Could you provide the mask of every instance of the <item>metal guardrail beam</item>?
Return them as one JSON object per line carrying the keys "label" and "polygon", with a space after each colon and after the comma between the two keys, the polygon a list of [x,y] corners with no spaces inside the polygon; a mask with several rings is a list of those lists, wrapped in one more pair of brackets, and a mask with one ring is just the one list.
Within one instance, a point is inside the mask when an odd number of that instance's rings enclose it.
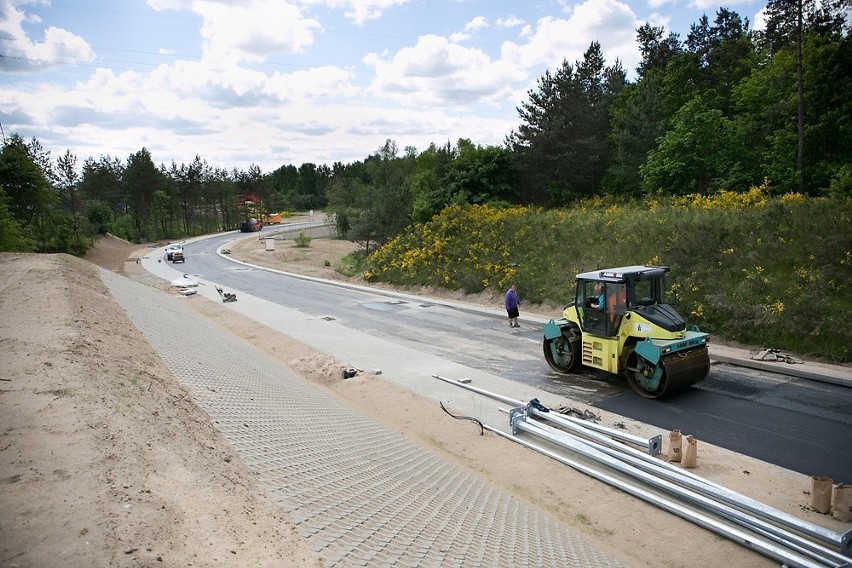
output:
{"label": "metal guardrail beam", "polygon": [[[541,437],[604,465],[611,467],[664,491],[695,503],[730,521],[735,522],[771,540],[781,542],[786,549],[816,559],[823,566],[852,566],[852,530],[841,534],[795,517],[740,494],[622,444],[617,444],[590,426],[602,427],[610,436],[612,430],[595,424],[549,411],[535,400],[527,404],[514,399],[438,375],[433,373],[434,377],[462,388],[514,406],[510,419],[514,434],[517,428]],[[532,420],[532,416],[556,423],[574,435]],[[811,540],[804,538],[802,534],[839,549],[839,553]],[[615,431],[622,439],[625,432]],[[641,438],[638,445],[647,447]]]}
{"label": "metal guardrail beam", "polygon": [[[692,476],[683,475],[684,470],[674,471],[653,464],[648,460],[597,445],[571,434],[532,420],[526,415],[522,407],[510,410],[510,420],[514,434],[518,429],[540,437],[561,447],[595,461],[667,493],[683,499],[742,526],[756,531],[786,547],[794,549],[829,566],[840,566],[850,560],[838,553],[768,521],[772,521],[806,534],[820,538],[810,533],[817,532],[823,537],[834,533],[815,530],[821,528],[761,504],[760,512],[752,511],[759,502],[736,493],[716,484],[709,484]],[[743,501],[748,502],[749,507],[743,506]],[[762,519],[751,515],[760,515]]]}
{"label": "metal guardrail beam", "polygon": [[[657,435],[648,439],[633,435],[623,431],[592,423],[575,418],[562,415],[557,415],[562,419],[569,422],[579,423],[597,432],[605,434],[619,440],[641,447],[646,448],[650,455],[658,455],[661,451],[661,436]],[[522,406],[526,403],[514,399],[445,377],[435,374],[431,375],[435,378],[505,403],[514,406]]]}
{"label": "metal guardrail beam", "polygon": [[570,459],[514,435],[508,434],[487,424],[483,424],[484,429],[538,452],[591,477],[615,487],[631,495],[696,524],[743,546],[795,568],[826,568],[826,564],[818,562],[783,548],[745,531],[728,525],[718,520],[682,505],[673,500],[650,493],[642,487],[632,484],[575,460]]}

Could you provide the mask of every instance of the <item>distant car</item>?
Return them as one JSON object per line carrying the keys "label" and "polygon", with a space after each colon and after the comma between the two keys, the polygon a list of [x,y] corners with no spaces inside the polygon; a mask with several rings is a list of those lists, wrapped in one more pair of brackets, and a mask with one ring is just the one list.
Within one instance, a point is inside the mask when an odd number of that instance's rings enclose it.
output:
{"label": "distant car", "polygon": [[182,244],[178,243],[174,243],[166,246],[166,254],[168,262],[173,260],[173,253],[178,252],[183,253],[183,248]]}
{"label": "distant car", "polygon": [[172,253],[172,257],[171,259],[172,263],[185,262],[185,258],[182,250],[180,251],[173,251]]}

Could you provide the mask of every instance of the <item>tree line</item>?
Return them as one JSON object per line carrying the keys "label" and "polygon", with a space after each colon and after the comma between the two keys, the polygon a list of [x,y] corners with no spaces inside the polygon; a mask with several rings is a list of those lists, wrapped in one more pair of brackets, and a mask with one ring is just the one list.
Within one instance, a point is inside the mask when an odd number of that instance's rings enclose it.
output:
{"label": "tree line", "polygon": [[340,235],[370,247],[387,241],[409,224],[426,222],[449,205],[475,204],[562,207],[600,196],[629,200],[657,193],[664,195],[711,194],[722,190],[741,191],[760,184],[777,193],[852,195],[852,99],[852,39],[847,18],[852,0],[771,0],[765,8],[766,28],[758,32],[735,12],[720,7],[713,20],[703,15],[684,38],[648,23],[636,30],[641,59],[632,82],[618,60],[608,65],[598,42],[592,42],[581,59],[545,73],[517,109],[520,123],[499,146],[479,146],[467,139],[400,150],[391,139],[365,159],[351,163],[286,165],[266,174],[254,165],[245,170],[215,168],[198,156],[189,164],[156,164],[146,148],[127,157],[86,158],[80,169],[71,150],[53,161],[35,138],[27,142],[13,134],[0,151],[0,249],[82,253],[91,245],[91,237],[108,231],[136,243],[234,229],[254,211],[241,196],[256,196],[264,212],[325,208],[334,213]]}

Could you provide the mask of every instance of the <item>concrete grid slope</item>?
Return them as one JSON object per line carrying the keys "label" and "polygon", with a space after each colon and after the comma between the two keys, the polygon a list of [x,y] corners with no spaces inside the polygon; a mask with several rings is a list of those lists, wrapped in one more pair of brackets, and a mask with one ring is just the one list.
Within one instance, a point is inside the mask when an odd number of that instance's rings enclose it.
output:
{"label": "concrete grid slope", "polygon": [[298,531],[329,566],[450,566],[467,567],[490,566],[624,566],[548,515],[491,486],[348,407],[319,388],[292,374],[275,360],[222,331],[176,299],[144,285],[102,270],[102,279],[178,380],[190,388],[197,403],[210,415],[222,433],[250,468],[260,473],[260,481],[296,525]]}

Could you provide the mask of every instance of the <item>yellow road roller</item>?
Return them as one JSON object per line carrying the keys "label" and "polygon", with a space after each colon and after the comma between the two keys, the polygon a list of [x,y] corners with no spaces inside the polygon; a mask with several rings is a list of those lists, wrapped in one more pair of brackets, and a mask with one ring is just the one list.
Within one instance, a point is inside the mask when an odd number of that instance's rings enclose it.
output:
{"label": "yellow road roller", "polygon": [[584,366],[625,376],[631,388],[642,397],[655,399],[689,387],[703,380],[709,371],[708,335],[694,326],[687,330],[685,321],[664,298],[664,277],[670,268],[665,266],[627,266],[583,273],[576,275],[576,297],[565,308],[561,319],[551,320],[544,325],[543,352],[548,365],[557,372],[568,373]]}

